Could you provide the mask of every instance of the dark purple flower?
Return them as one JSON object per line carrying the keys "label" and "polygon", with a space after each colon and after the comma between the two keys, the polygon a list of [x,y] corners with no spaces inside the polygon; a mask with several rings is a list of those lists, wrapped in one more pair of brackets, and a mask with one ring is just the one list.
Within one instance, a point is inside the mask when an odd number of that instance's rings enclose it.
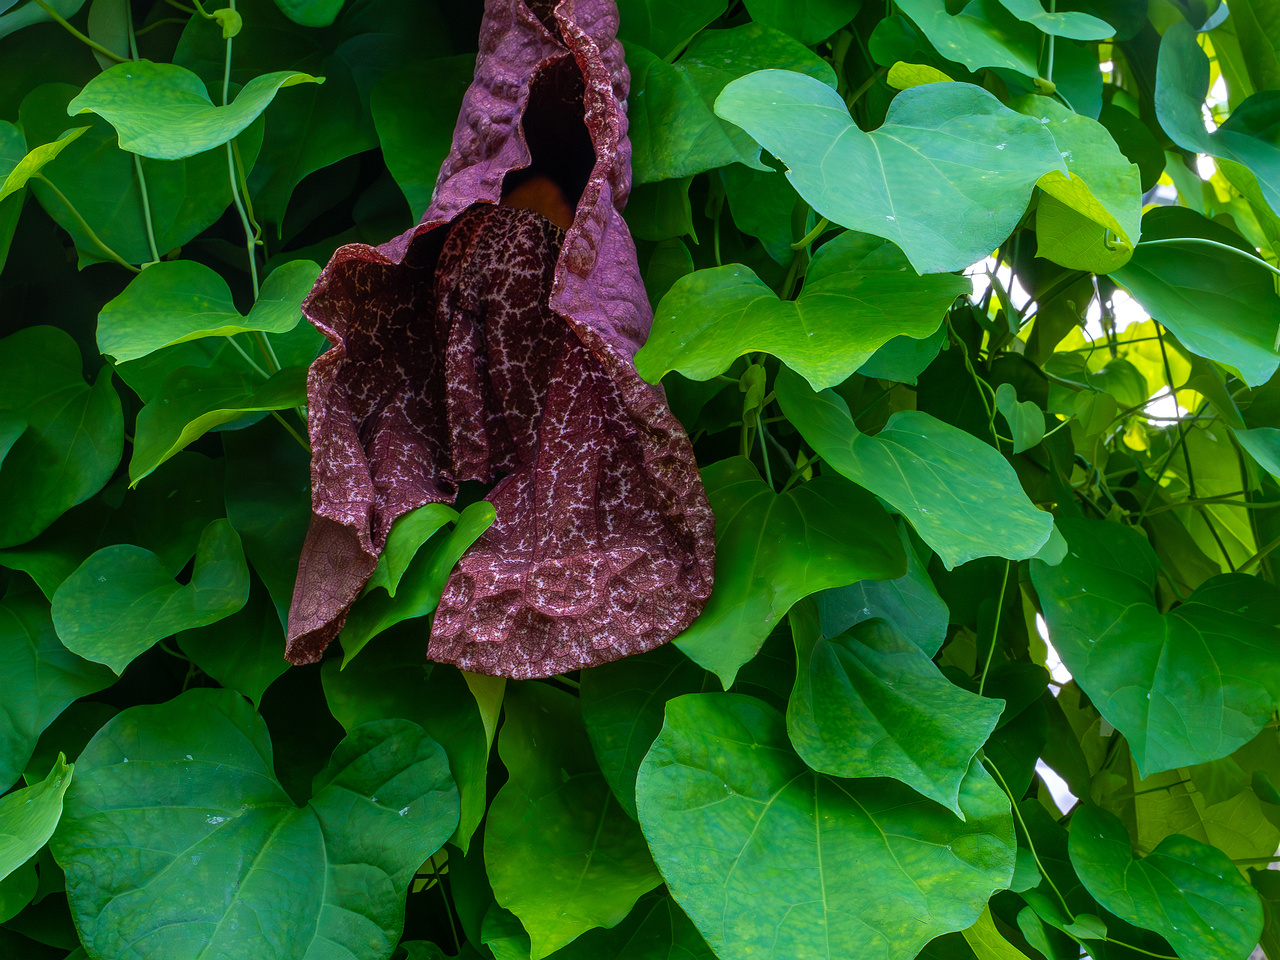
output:
{"label": "dark purple flower", "polygon": [[613,0],[488,0],[477,65],[431,205],[419,226],[377,248],[354,244],[338,249],[303,308],[305,314],[334,344],[310,369],[309,384],[313,519],[303,551],[290,615],[287,657],[296,664],[316,661],[341,628],[349,607],[372,572],[393,520],[426,502],[453,502],[460,480],[500,481],[490,495],[498,517],[450,576],[433,623],[428,656],[478,672],[516,677],[544,676],[609,661],[658,646],[681,632],[701,611],[713,583],[714,523],[688,439],[659,392],[639,379],[632,361],[652,322],[630,235],[620,214],[631,185],[625,106],[629,78],[616,32],[618,14]]}

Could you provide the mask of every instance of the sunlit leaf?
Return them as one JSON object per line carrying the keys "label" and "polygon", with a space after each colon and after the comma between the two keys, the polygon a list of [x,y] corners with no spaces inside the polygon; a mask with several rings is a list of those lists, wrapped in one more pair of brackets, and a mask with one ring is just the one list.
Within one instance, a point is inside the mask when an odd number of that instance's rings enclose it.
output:
{"label": "sunlit leaf", "polygon": [[64,795],[72,780],[72,766],[67,764],[64,756],[60,755],[52,770],[44,780],[7,794],[0,799],[0,881],[6,877],[36,854],[52,834],[62,813]]}
{"label": "sunlit leaf", "polygon": [[25,187],[29,179],[39,173],[43,167],[57,157],[64,149],[87,131],[88,127],[73,127],[55,141],[35,147],[13,167],[8,171],[3,181],[0,181],[0,202]]}
{"label": "sunlit leaf", "polygon": [[1049,35],[1084,41],[1105,40],[1115,35],[1115,29],[1105,21],[1085,13],[1072,11],[1064,12],[1046,12],[1040,0],[1000,0],[1001,4],[1018,19],[1031,24],[1044,33]]}

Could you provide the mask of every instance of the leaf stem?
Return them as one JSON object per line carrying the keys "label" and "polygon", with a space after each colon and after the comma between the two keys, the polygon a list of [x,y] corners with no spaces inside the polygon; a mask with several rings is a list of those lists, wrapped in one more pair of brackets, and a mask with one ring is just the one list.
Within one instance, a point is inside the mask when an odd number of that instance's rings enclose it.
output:
{"label": "leaf stem", "polygon": [[989,757],[983,756],[983,761],[999,781],[1002,788],[1010,800],[1012,810],[1022,828],[1030,850],[1041,875],[1057,896],[1071,922],[1075,922],[1075,916],[1061,892],[1045,868],[1039,856],[1029,830],[1012,793],[1007,783],[998,769]]}
{"label": "leaf stem", "polygon": [[1243,562],[1237,569],[1237,572],[1246,572],[1248,568],[1264,559],[1279,547],[1280,549],[1280,537],[1269,543]]}
{"label": "leaf stem", "polygon": [[132,154],[135,170],[139,185],[147,238],[152,257],[152,262],[159,262],[161,258],[158,249],[153,227],[148,188],[141,162],[141,158],[137,153]]}
{"label": "leaf stem", "polygon": [[978,696],[982,696],[997,642],[1003,605],[1012,562],[1006,558],[1006,565],[1004,569],[995,616],[990,645],[979,683]]}
{"label": "leaf stem", "polygon": [[253,370],[265,379],[270,375],[258,365],[249,353],[244,350],[232,336],[226,336],[225,338],[230,345],[238,352],[245,361]]}
{"label": "leaf stem", "polygon": [[135,273],[141,273],[140,268],[128,262],[112,249],[97,235],[62,191],[41,173],[35,173],[31,179],[42,181],[65,206],[76,222],[79,227],[98,248],[111,260]]}
{"label": "leaf stem", "polygon": [[279,411],[272,410],[271,414],[298,443],[309,455],[311,452],[311,448],[309,444],[284,418]]}
{"label": "leaf stem", "polygon": [[122,57],[103,45],[98,43],[87,36],[74,27],[44,0],[31,0],[53,20],[58,23],[72,35],[98,53],[118,63],[128,62],[128,58]]}
{"label": "leaf stem", "polygon": [[805,249],[822,235],[830,225],[830,221],[826,217],[822,217],[811,231],[798,241],[791,244],[790,247],[793,251],[799,251]]}

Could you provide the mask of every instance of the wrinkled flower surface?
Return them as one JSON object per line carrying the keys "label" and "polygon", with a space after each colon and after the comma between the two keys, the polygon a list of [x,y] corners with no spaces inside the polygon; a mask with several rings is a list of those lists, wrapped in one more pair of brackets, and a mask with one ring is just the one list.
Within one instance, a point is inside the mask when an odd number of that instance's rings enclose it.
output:
{"label": "wrinkled flower surface", "polygon": [[454,501],[459,481],[499,481],[490,494],[498,519],[462,558],[447,584],[433,623],[428,656],[478,672],[515,677],[547,676],[651,649],[680,633],[701,611],[713,582],[714,523],[687,437],[659,394],[637,376],[632,360],[652,320],[631,239],[619,212],[631,186],[624,102],[628,83],[613,0],[562,0],[558,3],[488,0],[476,69],[431,206],[418,227],[380,247],[343,246],[323,272],[303,311],[334,345],[313,364],[308,382],[314,515],[302,554],[290,617],[287,655],[295,664],[318,660],[373,570],[393,520],[424,503]]}

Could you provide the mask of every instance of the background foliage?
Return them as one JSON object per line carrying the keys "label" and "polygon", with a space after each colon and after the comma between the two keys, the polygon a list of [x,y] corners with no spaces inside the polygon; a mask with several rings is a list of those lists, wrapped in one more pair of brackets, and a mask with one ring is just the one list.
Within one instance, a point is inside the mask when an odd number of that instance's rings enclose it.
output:
{"label": "background foliage", "polygon": [[1280,269],[1280,4],[1266,0],[930,0],[621,0],[636,188],[627,211],[657,322],[636,362],[689,428],[717,518],[717,585],[705,612],[672,646],[570,676],[513,684],[424,662],[429,619],[449,569],[494,516],[480,493],[405,516],[326,662],[285,670],[282,630],[309,511],[304,376],[322,344],[297,307],[337,245],[395,236],[425,210],[473,65],[480,4],[421,0],[241,0],[217,11],[181,0],[0,0],[0,791],[0,956],[51,958],[662,958],[1211,958],[1280,957],[1280,714],[1280,608],[1271,555],[1280,542]]}

